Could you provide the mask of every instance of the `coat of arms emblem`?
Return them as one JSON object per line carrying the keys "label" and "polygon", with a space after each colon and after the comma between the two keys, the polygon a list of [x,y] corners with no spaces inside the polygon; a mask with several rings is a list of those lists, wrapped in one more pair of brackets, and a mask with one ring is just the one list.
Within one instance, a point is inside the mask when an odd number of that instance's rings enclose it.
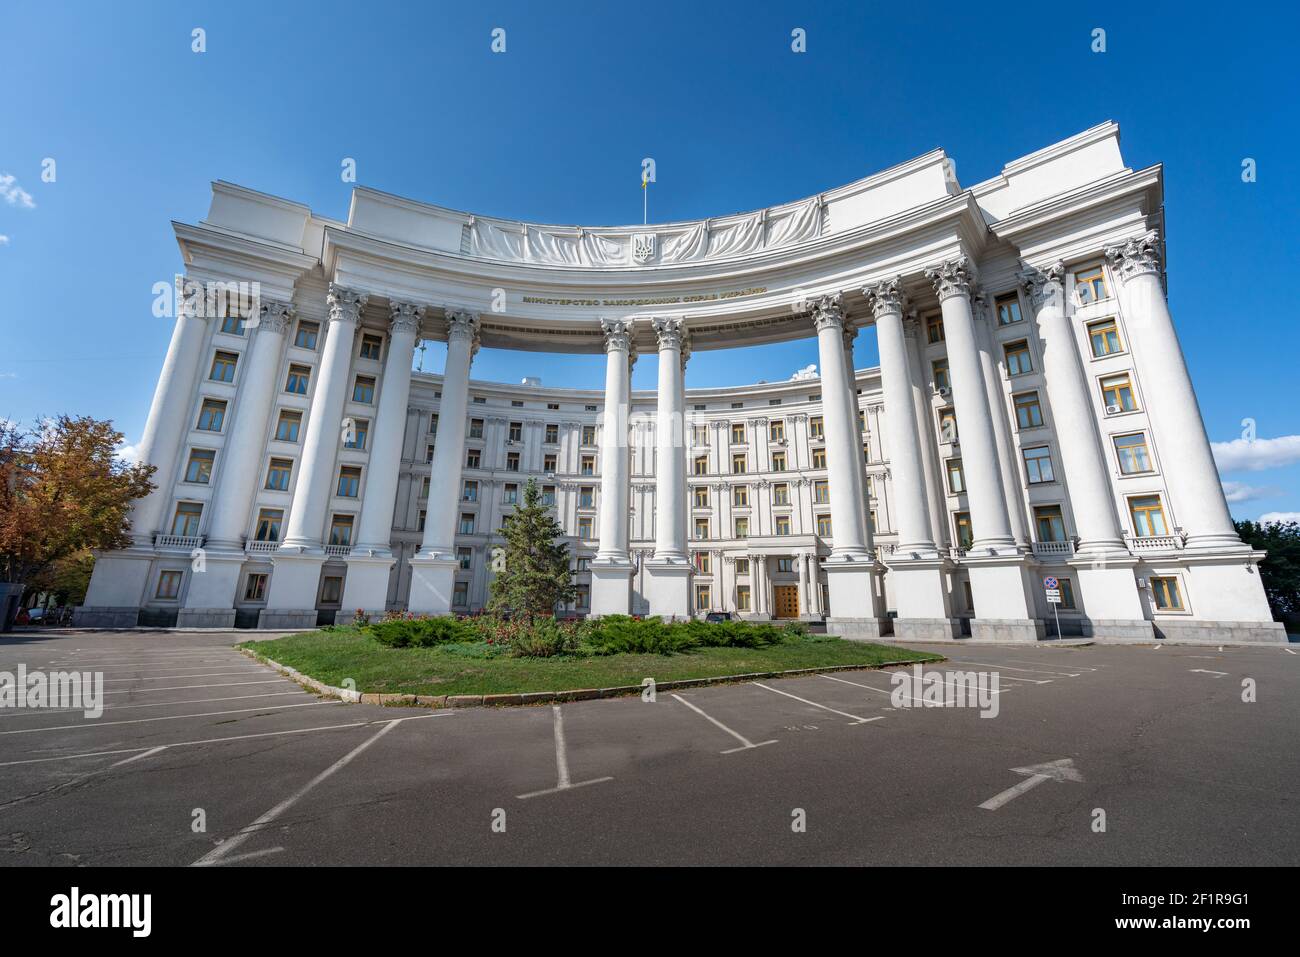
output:
{"label": "coat of arms emblem", "polygon": [[633,242],[632,253],[634,261],[638,264],[643,264],[654,258],[656,249],[656,235],[652,233],[633,234]]}

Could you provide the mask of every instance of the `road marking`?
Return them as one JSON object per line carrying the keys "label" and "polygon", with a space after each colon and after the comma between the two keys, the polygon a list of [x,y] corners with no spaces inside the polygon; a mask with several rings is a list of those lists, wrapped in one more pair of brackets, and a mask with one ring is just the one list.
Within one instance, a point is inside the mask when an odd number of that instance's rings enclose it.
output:
{"label": "road marking", "polygon": [[313,701],[300,704],[281,705],[271,710],[264,708],[249,708],[203,713],[103,722],[97,720],[89,719],[80,724],[0,731],[0,736],[67,730],[80,730],[130,724],[143,723],[245,713],[258,711],[273,714],[287,709],[318,706],[341,705],[345,703],[337,701]]}
{"label": "road marking", "polygon": [[999,671],[1006,670],[1029,673],[1033,673],[1053,675],[1059,677],[1078,677],[1080,673],[1068,673],[1038,669],[1034,669],[1020,668],[1003,664],[997,664],[965,660],[954,660],[954,663],[968,664],[972,664]]}
{"label": "road marking", "polygon": [[1289,648],[1284,648],[1285,651],[1290,654],[1295,655],[1297,654],[1297,652]]}
{"label": "road marking", "polygon": [[884,719],[883,716],[864,718],[841,711],[794,695],[768,686],[759,682],[753,682],[753,685],[768,691],[782,695],[829,712],[853,719],[850,724],[860,724]]}
{"label": "road marking", "polygon": [[[1095,672],[1099,670],[1098,668],[1079,665],[1068,665],[1068,667],[1074,667],[1081,672]],[[1009,661],[1013,661],[1022,664],[1030,664],[1041,665],[1043,662],[1028,661],[1020,659],[1008,659]]]}
{"label": "road marking", "polygon": [[593,779],[573,784],[570,779],[567,757],[567,746],[564,730],[561,706],[555,703],[552,707],[553,715],[553,733],[556,751],[557,787],[517,795],[517,799],[527,799],[613,780],[610,776]]}
{"label": "road marking", "polygon": [[[206,745],[261,738],[312,733],[361,727],[378,723],[378,721],[358,721],[341,724],[291,730],[252,733],[241,735],[169,743],[163,747],[172,748]],[[85,758],[114,756],[152,750],[151,748],[123,748],[119,749],[0,762],[0,767],[14,766],[53,762]],[[444,711],[430,714],[412,716],[393,720],[400,722],[432,718],[452,716],[453,712]]]}
{"label": "road marking", "polygon": [[396,727],[399,722],[395,720],[386,723],[373,735],[315,777],[296,792],[244,828],[239,833],[220,844],[191,866],[208,866],[219,862],[231,851],[240,846],[255,833],[270,824],[320,784],[332,776]]}
{"label": "road marking", "polygon": [[1229,673],[1197,668],[1199,669],[1189,669],[1189,673],[1202,673],[1220,677],[1227,676]]}
{"label": "road marking", "polygon": [[217,866],[230,865],[275,854],[285,852],[285,847],[278,846],[223,858],[212,862],[208,866]]}
{"label": "road marking", "polygon": [[1028,776],[1022,782],[998,794],[978,806],[982,809],[995,810],[1047,780],[1056,780],[1059,784],[1068,781],[1083,781],[1083,776],[1074,768],[1072,759],[1066,758],[1042,764],[1010,769],[1015,773]]}
{"label": "road marking", "polygon": [[285,678],[269,678],[248,682],[218,683],[182,686],[172,686],[157,688],[129,689],[104,692],[105,695],[132,694],[144,694],[175,690],[185,690],[205,688],[238,687],[271,683],[293,683]]}
{"label": "road marking", "polygon": [[[297,696],[305,693],[299,689],[287,691],[191,700],[158,702],[144,704],[112,705],[105,705],[103,710],[124,710],[148,708],[155,708],[196,703],[208,703],[280,696]],[[83,711],[83,708],[60,708],[58,709],[28,709],[5,714],[0,714],[0,718],[39,717],[45,714],[56,713],[74,713]]]}
{"label": "road marking", "polygon": [[[876,688],[872,686],[825,674],[820,674],[819,677],[883,694],[892,698],[894,691]],[[907,700],[923,704],[927,703],[921,698],[916,698],[909,695],[902,695]],[[946,688],[955,684],[955,677],[943,683]],[[994,691],[990,690],[992,694],[1001,694],[1010,689],[1001,689]]]}
{"label": "road marking", "polygon": [[152,677],[141,677],[110,679],[105,679],[105,683],[115,683],[158,680],[182,680],[186,678],[193,678],[215,676],[235,676],[251,674],[266,674],[265,669],[257,668],[253,668],[232,672],[209,673],[186,675],[172,675]]}
{"label": "road marking", "polygon": [[723,755],[776,743],[776,739],[767,740],[756,744],[751,742],[746,738],[711,716],[695,705],[679,695],[672,693],[670,696],[689,708],[740,742],[742,746],[721,751]]}
{"label": "road marking", "polygon": [[158,746],[151,749],[127,758],[110,765],[110,769],[120,767],[149,757],[166,750],[168,746]]}

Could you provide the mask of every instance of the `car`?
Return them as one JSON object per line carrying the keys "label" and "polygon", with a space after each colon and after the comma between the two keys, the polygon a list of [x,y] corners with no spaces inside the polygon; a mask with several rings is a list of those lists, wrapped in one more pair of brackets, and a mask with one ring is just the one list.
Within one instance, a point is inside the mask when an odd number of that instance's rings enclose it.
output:
{"label": "car", "polygon": [[733,616],[732,613],[724,611],[712,612],[706,614],[705,621],[709,623],[719,623],[732,620]]}
{"label": "car", "polygon": [[27,610],[28,622],[32,624],[37,624],[42,623],[45,619],[46,613],[46,609],[39,607],[34,607]]}

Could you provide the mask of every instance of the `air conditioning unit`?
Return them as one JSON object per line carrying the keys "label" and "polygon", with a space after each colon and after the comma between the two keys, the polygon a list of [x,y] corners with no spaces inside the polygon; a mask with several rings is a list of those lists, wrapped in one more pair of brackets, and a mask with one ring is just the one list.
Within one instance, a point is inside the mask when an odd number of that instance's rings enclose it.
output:
{"label": "air conditioning unit", "polygon": [[935,389],[936,392],[939,396],[944,397],[948,396],[950,393],[950,388],[942,386]]}
{"label": "air conditioning unit", "polygon": [[1123,411],[1121,407],[1116,405],[1106,405],[1106,414],[1117,414]]}

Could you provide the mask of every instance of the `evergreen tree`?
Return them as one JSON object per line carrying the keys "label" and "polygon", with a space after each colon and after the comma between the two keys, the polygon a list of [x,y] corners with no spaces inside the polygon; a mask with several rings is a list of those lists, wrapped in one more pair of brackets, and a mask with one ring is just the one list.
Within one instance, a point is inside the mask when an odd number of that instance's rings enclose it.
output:
{"label": "evergreen tree", "polygon": [[561,540],[565,532],[542,502],[540,490],[535,479],[530,479],[525,486],[522,505],[506,518],[500,533],[506,540],[504,555],[491,586],[489,609],[494,612],[508,611],[524,616],[530,624],[535,617],[551,615],[558,604],[575,600],[576,592],[572,577],[568,544]]}
{"label": "evergreen tree", "polygon": [[1300,622],[1300,524],[1293,522],[1271,522],[1261,524],[1249,521],[1234,522],[1241,539],[1253,547],[1268,551],[1267,557],[1259,567],[1262,583],[1275,618],[1294,626]]}

